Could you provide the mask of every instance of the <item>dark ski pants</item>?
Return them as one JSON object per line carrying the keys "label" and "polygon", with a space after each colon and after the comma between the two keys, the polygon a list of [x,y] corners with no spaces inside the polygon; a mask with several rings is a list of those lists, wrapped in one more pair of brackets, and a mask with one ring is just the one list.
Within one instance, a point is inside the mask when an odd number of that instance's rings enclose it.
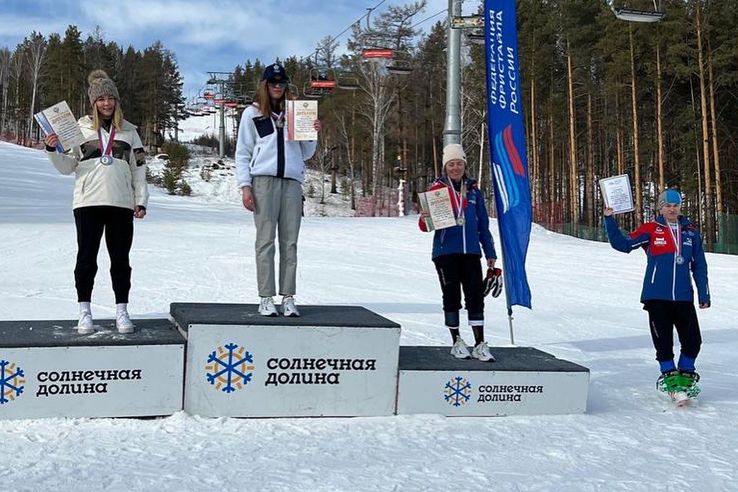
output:
{"label": "dark ski pants", "polygon": [[121,207],[105,206],[90,206],[75,209],[74,214],[77,233],[78,250],[75,271],[75,281],[78,297],[78,302],[90,302],[97,268],[97,258],[103,233],[105,233],[105,240],[111,263],[110,272],[116,303],[127,303],[131,284],[131,269],[129,261],[129,253],[132,245],[133,235],[133,210]]}
{"label": "dark ski pants", "polygon": [[651,335],[656,352],[656,358],[658,362],[674,360],[673,337],[674,327],[676,329],[681,347],[681,353],[690,358],[696,359],[701,347],[701,335],[696,312],[693,302],[658,300],[646,300],[643,308],[648,312]]}
{"label": "dark ski pants", "polygon": [[438,275],[442,291],[443,305],[447,327],[459,327],[459,321],[458,311],[462,308],[461,293],[462,287],[470,326],[484,326],[484,306],[483,277],[480,256],[465,254],[452,254],[437,257],[433,259]]}

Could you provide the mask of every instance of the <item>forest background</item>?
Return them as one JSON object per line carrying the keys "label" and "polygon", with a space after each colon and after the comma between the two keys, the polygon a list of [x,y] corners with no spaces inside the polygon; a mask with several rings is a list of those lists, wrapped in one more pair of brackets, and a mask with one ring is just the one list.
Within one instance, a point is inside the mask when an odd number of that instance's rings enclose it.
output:
{"label": "forest background", "polygon": [[[738,254],[738,38],[735,34],[738,18],[735,0],[662,0],[663,21],[649,25],[616,20],[606,0],[517,0],[517,15],[521,70],[522,108],[525,118],[534,221],[556,231],[590,239],[603,239],[599,220],[602,204],[597,184],[600,178],[627,173],[631,179],[637,211],[622,216],[623,227],[632,227],[654,216],[656,196],[664,187],[678,188],[684,195],[683,210],[703,232],[708,250]],[[370,202],[373,215],[392,214],[399,180],[404,179],[409,202],[439,174],[446,101],[446,23],[438,22],[423,34],[418,27],[425,21],[423,0],[377,12],[347,29],[345,39],[323,38],[310,56],[281,58],[292,78],[293,95],[319,97],[324,129],[313,165],[330,171],[332,193],[342,178],[351,183],[351,192]],[[141,51],[106,40],[101,29],[85,34],[72,24],[63,33],[46,36],[33,32],[14,48],[0,48],[0,135],[3,140],[37,147],[40,135],[31,114],[65,99],[77,115],[89,112],[85,77],[94,68],[103,68],[116,81],[126,118],[138,126],[150,152],[157,152],[180,121],[204,104],[213,104],[210,94],[235,105],[238,112],[250,102],[265,65],[276,60],[247,60],[235,67],[222,67],[228,81],[206,85],[193,100],[186,100],[176,56],[159,41]],[[462,141],[468,157],[468,173],[482,184],[491,208],[486,117],[484,45],[476,44],[468,31],[462,38]],[[361,53],[368,48],[393,49],[393,59],[365,59]],[[338,87],[317,95],[310,84],[317,79],[335,80]],[[226,147],[233,152],[232,134]]]}

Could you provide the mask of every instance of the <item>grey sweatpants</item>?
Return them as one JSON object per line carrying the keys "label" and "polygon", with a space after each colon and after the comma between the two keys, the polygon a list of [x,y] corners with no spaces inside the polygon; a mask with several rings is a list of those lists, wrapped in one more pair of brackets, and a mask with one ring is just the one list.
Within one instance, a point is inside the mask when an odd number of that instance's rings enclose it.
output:
{"label": "grey sweatpants", "polygon": [[298,181],[270,176],[254,176],[252,182],[252,191],[255,203],[254,217],[256,229],[256,241],[255,245],[258,289],[260,297],[276,296],[274,266],[275,244],[275,231],[279,230],[279,281],[279,295],[296,295],[297,246],[302,212],[302,186]]}

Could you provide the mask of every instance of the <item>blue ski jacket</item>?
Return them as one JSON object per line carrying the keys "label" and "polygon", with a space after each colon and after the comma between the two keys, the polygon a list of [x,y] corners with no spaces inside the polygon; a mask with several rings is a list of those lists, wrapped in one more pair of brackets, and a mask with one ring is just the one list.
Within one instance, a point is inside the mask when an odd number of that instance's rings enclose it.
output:
{"label": "blue ski jacket", "polygon": [[669,226],[663,216],[659,215],[655,221],[646,223],[630,234],[624,235],[620,230],[616,220],[612,216],[604,218],[604,224],[610,244],[616,250],[628,253],[642,246],[647,256],[647,264],[641,297],[641,302],[648,300],[694,301],[694,295],[690,271],[696,285],[699,304],[710,304],[710,297],[707,268],[701,235],[686,217],[680,215],[678,233],[679,243],[675,242]]}
{"label": "blue ski jacket", "polygon": [[[476,180],[466,179],[466,185],[467,191],[461,205],[464,219],[463,224],[444,229],[434,231],[432,258],[444,255],[457,254],[468,254],[481,256],[483,252],[486,259],[497,258],[492,236],[489,230],[489,218],[485,206],[482,192],[476,185]],[[447,177],[441,177],[434,182],[428,191],[451,186]],[[420,217],[419,226],[422,231],[427,231],[424,220]],[[454,205],[455,211],[458,217],[458,207]]]}

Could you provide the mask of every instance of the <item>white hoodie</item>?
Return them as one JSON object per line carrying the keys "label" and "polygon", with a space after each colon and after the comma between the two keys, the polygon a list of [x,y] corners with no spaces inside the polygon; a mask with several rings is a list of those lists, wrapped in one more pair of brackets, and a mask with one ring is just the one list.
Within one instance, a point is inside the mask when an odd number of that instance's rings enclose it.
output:
{"label": "white hoodie", "polygon": [[[252,105],[244,110],[239,127],[235,158],[236,162],[236,172],[238,187],[252,186],[252,177],[257,175],[283,177],[295,180],[302,184],[303,180],[306,160],[311,158],[315,152],[317,145],[316,141],[295,142],[287,140],[286,128],[278,130],[272,118],[264,118],[256,105]],[[281,132],[284,146],[280,146],[277,137]]]}
{"label": "white hoodie", "polygon": [[[121,129],[116,130],[114,147],[112,152],[113,164],[105,165],[101,163],[101,154],[97,131],[93,129],[92,119],[88,116],[83,116],[78,122],[85,139],[84,143],[61,155],[55,151],[47,151],[47,155],[54,166],[59,172],[65,175],[75,173],[76,177],[73,204],[73,209],[90,206],[114,206],[135,210],[135,206],[147,207],[148,195],[145,158],[141,141],[134,125],[124,120]],[[109,136],[108,132],[101,128],[104,142]]]}

